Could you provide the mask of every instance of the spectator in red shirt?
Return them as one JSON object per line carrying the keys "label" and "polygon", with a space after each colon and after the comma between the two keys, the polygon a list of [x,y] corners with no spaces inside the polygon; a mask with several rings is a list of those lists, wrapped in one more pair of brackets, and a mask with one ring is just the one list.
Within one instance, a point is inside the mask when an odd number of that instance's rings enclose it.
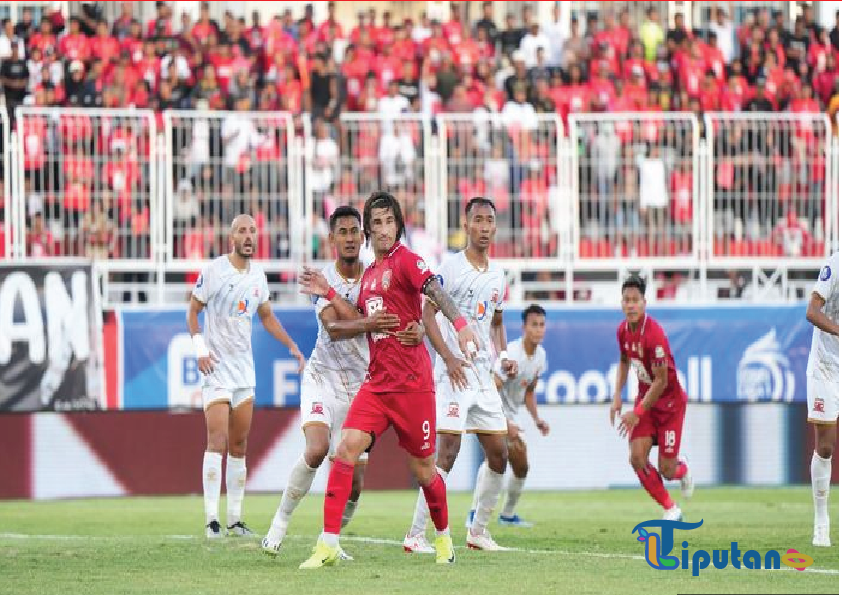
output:
{"label": "spectator in red shirt", "polygon": [[42,19],[39,25],[39,30],[30,37],[28,45],[29,49],[39,48],[42,52],[44,56],[55,54],[57,47],[56,37],[52,32],[52,27],[51,22],[47,19]]}
{"label": "spectator in red shirt", "polygon": [[323,41],[327,39],[327,32],[331,25],[334,29],[335,37],[340,38],[344,38],[343,30],[340,22],[336,18],[335,14],[336,10],[335,2],[330,1],[327,6],[328,10],[328,16],[326,20],[318,26],[318,31],[319,39]]}
{"label": "spectator in red shirt", "polygon": [[92,57],[102,60],[106,64],[116,61],[120,53],[119,42],[109,34],[108,23],[103,19],[97,23],[97,35],[92,39],[90,44]]}
{"label": "spectator in red shirt", "polygon": [[824,105],[828,105],[833,94],[838,85],[839,73],[836,54],[829,54],[823,71],[818,72],[815,77],[813,83],[819,98]]}
{"label": "spectator in red shirt", "polygon": [[817,113],[821,112],[821,108],[819,104],[813,96],[813,90],[811,86],[808,82],[802,82],[799,97],[791,102],[789,109],[793,112],[800,113]]}
{"label": "spectator in red shirt", "polygon": [[374,25],[374,23],[367,23],[366,13],[361,9],[357,14],[357,20],[358,18],[357,26],[352,29],[350,35],[349,39],[352,44],[359,44],[363,31],[369,31]]}
{"label": "spectator in red shirt", "polygon": [[163,1],[156,1],[156,17],[150,20],[147,24],[147,38],[170,37],[173,35],[171,19],[172,11],[170,7]]}
{"label": "spectator in red shirt", "polygon": [[90,55],[89,39],[80,31],[80,20],[76,17],[72,17],[70,20],[69,32],[60,39],[58,48],[61,56],[68,63],[74,60],[88,61]]}
{"label": "spectator in red shirt", "polygon": [[717,82],[715,74],[713,70],[708,70],[706,74],[705,78],[699,99],[701,109],[705,112],[714,111],[719,111],[721,104],[722,94],[719,83]]}
{"label": "spectator in red shirt", "polygon": [[[460,6],[456,2],[452,2],[450,8],[450,20],[444,24],[442,29],[444,36],[447,40],[450,46],[455,46],[464,40],[463,33],[463,23],[461,19]],[[464,25],[468,25],[466,22]]]}

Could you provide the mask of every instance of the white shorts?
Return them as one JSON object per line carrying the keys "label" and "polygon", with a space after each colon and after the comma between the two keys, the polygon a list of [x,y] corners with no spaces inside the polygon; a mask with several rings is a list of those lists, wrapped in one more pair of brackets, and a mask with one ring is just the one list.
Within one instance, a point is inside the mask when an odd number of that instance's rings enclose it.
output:
{"label": "white shorts", "polygon": [[203,408],[206,410],[215,403],[220,403],[227,402],[232,409],[238,407],[244,403],[253,401],[255,392],[253,387],[240,388],[232,390],[220,387],[206,386],[202,388]]}
{"label": "white shorts", "polygon": [[[307,425],[322,424],[328,427],[330,435],[329,457],[333,457],[341,439],[341,431],[350,407],[351,401],[356,394],[356,387],[352,395],[345,387],[335,388],[328,382],[305,371],[302,376],[300,405],[301,423],[302,431]],[[368,453],[363,453],[359,459],[368,460]]]}
{"label": "white shorts", "polygon": [[808,422],[823,424],[833,424],[838,422],[839,412],[839,392],[837,383],[808,374],[807,379]]}
{"label": "white shorts", "polygon": [[507,434],[506,418],[503,413],[501,398],[494,383],[491,372],[477,374],[474,369],[466,369],[469,386],[466,390],[460,391],[454,390],[445,368],[443,372],[439,371],[436,380],[437,432],[460,434],[466,432],[484,434]]}

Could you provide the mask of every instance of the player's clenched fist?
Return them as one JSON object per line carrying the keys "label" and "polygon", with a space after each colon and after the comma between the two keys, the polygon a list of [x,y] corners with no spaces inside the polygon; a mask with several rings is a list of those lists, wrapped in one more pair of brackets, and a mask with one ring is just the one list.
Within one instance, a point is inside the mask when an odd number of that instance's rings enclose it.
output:
{"label": "player's clenched fist", "polygon": [[479,341],[476,334],[469,326],[466,325],[460,329],[458,333],[458,339],[460,348],[465,356],[472,361],[478,350]]}

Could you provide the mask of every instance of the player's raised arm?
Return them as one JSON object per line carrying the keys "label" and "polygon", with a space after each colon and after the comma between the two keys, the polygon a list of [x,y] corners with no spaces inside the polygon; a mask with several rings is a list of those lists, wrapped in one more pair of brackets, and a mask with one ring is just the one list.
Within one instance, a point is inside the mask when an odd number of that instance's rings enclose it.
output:
{"label": "player's raised arm", "polygon": [[422,311],[422,319],[432,346],[435,350],[442,358],[445,364],[452,386],[458,390],[464,390],[468,385],[466,376],[463,368],[470,365],[468,363],[452,353],[443,337],[439,326],[435,318],[438,311],[435,305],[430,299],[426,299]]}
{"label": "player's raised arm", "polygon": [[283,344],[289,351],[292,356],[298,360],[299,366],[298,372],[301,372],[306,364],[306,360],[297,345],[292,339],[275,316],[272,310],[270,302],[267,300],[258,306],[257,313],[264,327],[272,336]]}
{"label": "player's raised arm", "polygon": [[422,292],[435,303],[438,308],[443,314],[454,326],[458,334],[458,339],[460,347],[463,353],[471,359],[476,352],[478,343],[478,338],[474,332],[469,326],[456,305],[450,297],[444,290],[436,277],[430,277],[422,288]]}
{"label": "player's raised arm", "polygon": [[[321,271],[305,266],[299,278],[302,293],[319,297],[327,301],[334,310],[334,320],[346,320],[363,319],[362,315],[354,305],[346,300],[333,289]],[[330,337],[333,339],[346,339],[354,336],[345,336],[336,338]]]}

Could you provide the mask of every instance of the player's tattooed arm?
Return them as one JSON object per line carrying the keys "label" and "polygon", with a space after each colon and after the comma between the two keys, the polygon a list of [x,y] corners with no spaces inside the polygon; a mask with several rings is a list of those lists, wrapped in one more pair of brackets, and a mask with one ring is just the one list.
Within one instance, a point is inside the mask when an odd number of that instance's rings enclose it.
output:
{"label": "player's tattooed arm", "polygon": [[304,368],[306,364],[306,360],[297,345],[284,328],[275,316],[271,307],[271,303],[267,300],[258,306],[257,313],[265,329],[277,340],[287,347],[290,354],[298,361],[299,367],[298,372],[300,373]]}
{"label": "player's tattooed arm", "polygon": [[443,288],[441,284],[435,276],[431,276],[424,284],[422,288],[422,293],[427,296],[452,324],[457,330],[460,348],[465,355],[472,359],[476,353],[479,340],[474,332],[469,326],[456,305]]}
{"label": "player's tattooed arm", "polygon": [[819,293],[813,292],[807,309],[806,318],[812,325],[825,332],[838,337],[839,333],[838,323],[834,322],[821,311],[824,306],[826,301]]}

